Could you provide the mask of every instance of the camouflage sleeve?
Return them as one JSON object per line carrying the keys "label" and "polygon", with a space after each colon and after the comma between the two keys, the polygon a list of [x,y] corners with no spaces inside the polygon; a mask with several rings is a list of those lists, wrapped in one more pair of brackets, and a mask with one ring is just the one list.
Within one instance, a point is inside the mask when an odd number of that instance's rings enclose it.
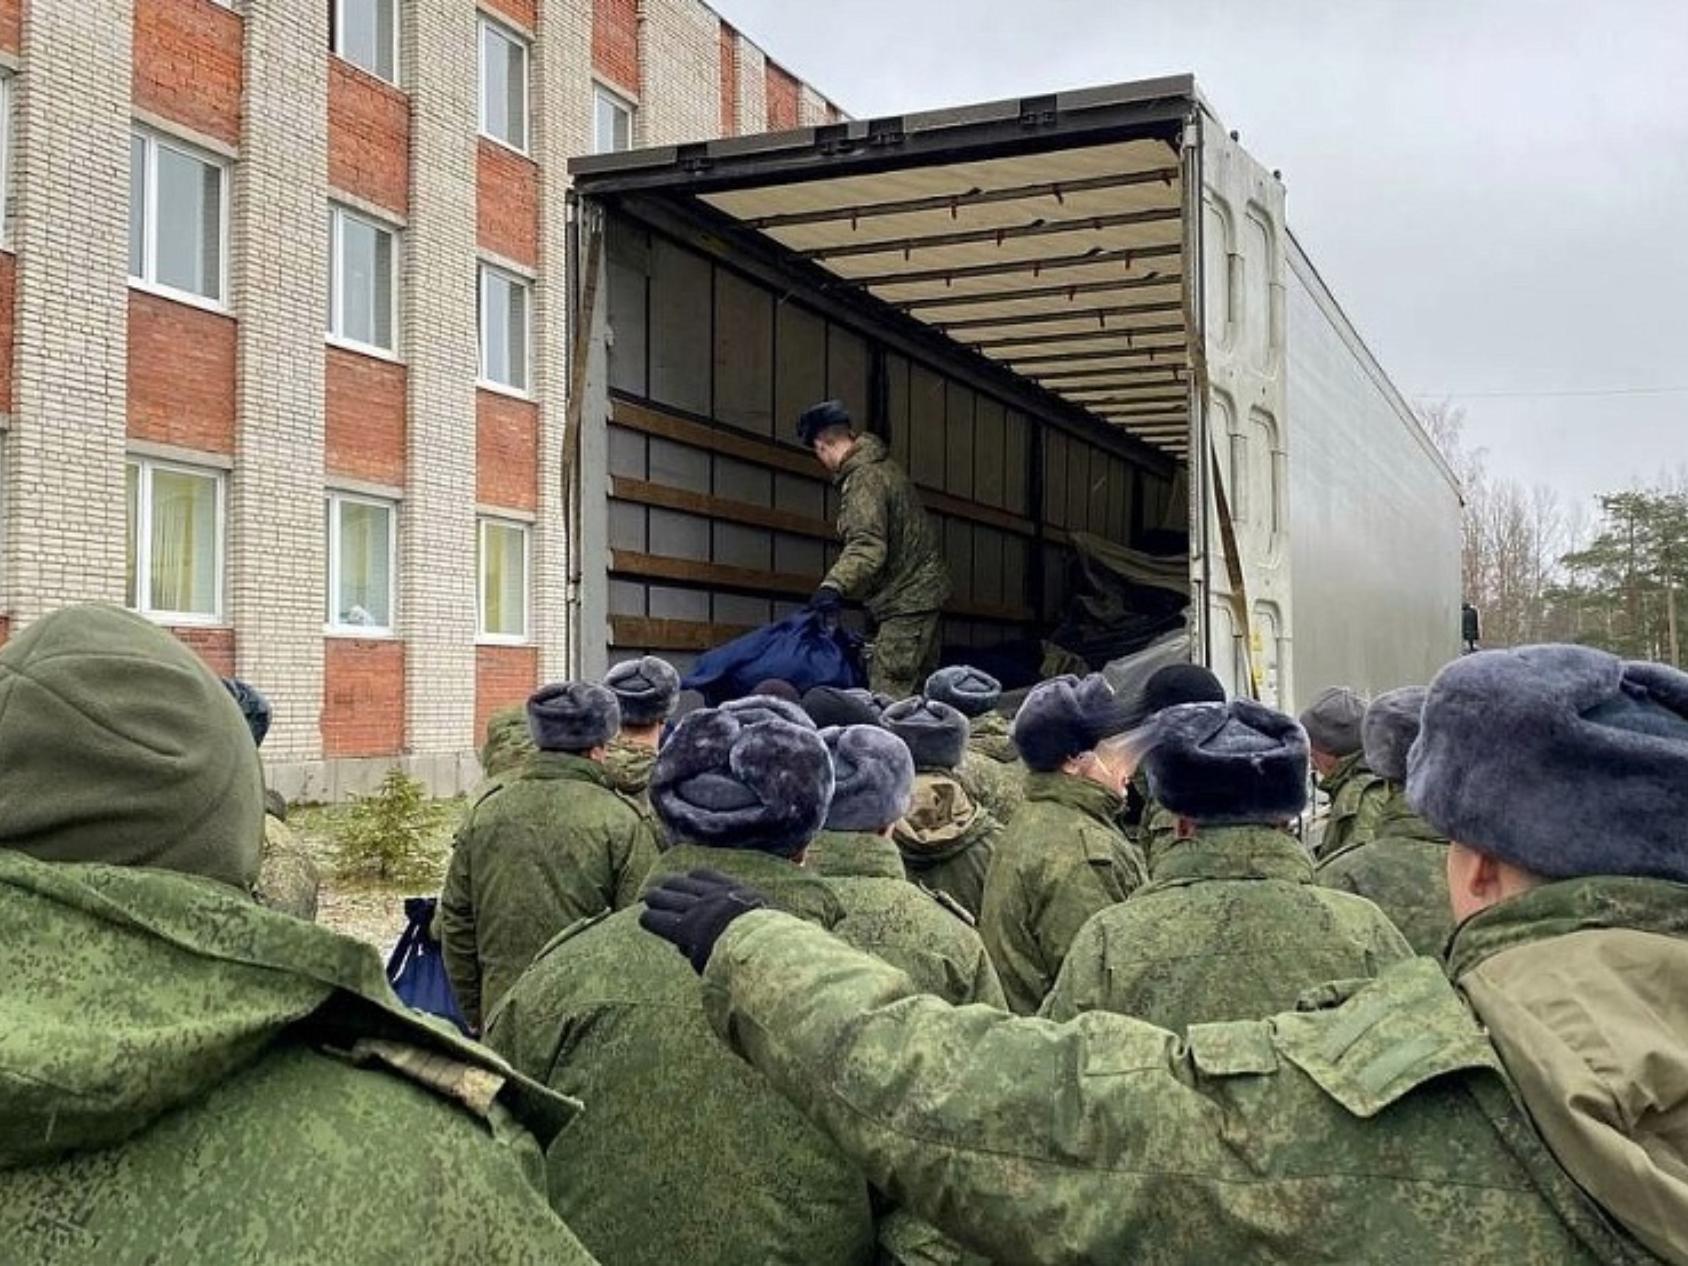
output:
{"label": "camouflage sleeve", "polygon": [[1002,984],[988,954],[981,944],[976,959],[971,995],[972,1000],[1000,1010],[1007,1010],[1008,1006]]}
{"label": "camouflage sleeve", "polygon": [[1038,947],[1029,923],[1022,879],[1017,871],[993,864],[986,878],[978,925],[978,932],[998,976],[1008,1009],[1020,1014],[1034,1014],[1041,1001],[1047,980]]}
{"label": "camouflage sleeve", "polygon": [[1386,784],[1379,781],[1366,788],[1361,794],[1348,835],[1348,843],[1352,845],[1369,842],[1376,837],[1378,825],[1389,798]]}
{"label": "camouflage sleeve", "polygon": [[619,877],[611,908],[618,910],[629,907],[637,901],[645,880],[658,859],[659,851],[655,837],[655,826],[647,819],[639,815],[633,829],[626,838],[618,871]]}
{"label": "camouflage sleeve", "polygon": [[888,558],[889,511],[882,487],[858,476],[853,482],[840,508],[838,527],[843,543],[842,552],[822,583],[835,588],[846,597],[858,597],[869,590]]}
{"label": "camouflage sleeve", "polygon": [[481,994],[475,916],[472,898],[471,848],[461,835],[452,851],[438,910],[438,919],[445,965],[455,998],[468,1024],[478,1032],[481,1022]]}
{"label": "camouflage sleeve", "polygon": [[[787,915],[759,910],[734,922],[717,946],[703,980],[706,1009],[718,1033],[837,1141],[879,1189],[920,1218],[994,1260],[1029,1263],[1131,1260],[1131,1228],[1164,1210],[1182,1173],[1174,1155],[1195,1131],[1175,1128],[1204,1120],[1185,1081],[1179,1044],[1172,1034],[1126,1017],[1096,1014],[1063,1026],[976,1006],[958,1008],[915,992],[906,975]],[[1192,1147],[1188,1162],[1200,1166],[1204,1147]]]}
{"label": "camouflage sleeve", "polygon": [[1071,944],[1054,984],[1038,1012],[1041,1017],[1063,1023],[1085,1012],[1101,1009],[1105,990],[1105,941],[1096,920],[1092,917],[1081,929]]}
{"label": "camouflage sleeve", "polygon": [[1126,899],[1140,885],[1142,877],[1139,865],[1123,848],[1111,847],[1106,858],[1093,855],[1071,868],[1053,891],[1039,918],[1035,934],[1052,973],[1058,973],[1071,947],[1083,927],[1097,913]]}

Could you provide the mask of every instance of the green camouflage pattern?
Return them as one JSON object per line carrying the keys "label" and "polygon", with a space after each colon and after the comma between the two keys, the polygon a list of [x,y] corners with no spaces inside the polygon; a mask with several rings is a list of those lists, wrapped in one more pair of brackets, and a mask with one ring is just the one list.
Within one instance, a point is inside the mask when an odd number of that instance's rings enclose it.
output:
{"label": "green camouflage pattern", "polygon": [[990,1266],[989,1259],[967,1251],[946,1235],[904,1210],[894,1208],[878,1219],[878,1251],[875,1258],[875,1266]]}
{"label": "green camouflage pattern", "polygon": [[1019,764],[1019,753],[1012,739],[1012,720],[995,709],[970,719],[969,749],[1004,764]]}
{"label": "green camouflage pattern", "polygon": [[619,732],[607,745],[603,765],[610,784],[614,789],[628,797],[642,799],[647,791],[652,768],[657,754],[657,749],[647,744],[632,741]]}
{"label": "green camouflage pattern", "polygon": [[1293,1007],[1305,990],[1327,981],[1369,978],[1413,954],[1407,942],[1385,916],[1367,900],[1316,886],[1306,851],[1288,833],[1264,826],[1208,827],[1162,851],[1150,880],[1124,903],[1096,914],[1079,932],[1040,1014],[1060,1022],[1094,1010],[1129,1015],[1177,1033],[1204,1022],[1263,1018]]}
{"label": "green camouflage pattern", "polygon": [[521,769],[484,793],[469,811],[457,833],[440,902],[439,924],[445,962],[458,1003],[471,1027],[476,1028],[551,937],[579,919],[632,904],[657,853],[653,830],[630,803],[612,789],[602,766],[580,755],[538,751]]}
{"label": "green camouflage pattern", "polygon": [[0,850],[0,1014],[0,1088],[0,1256],[17,1266],[131,1263],[307,1264],[355,1260],[439,1266],[468,1262],[588,1264],[592,1259],[545,1204],[539,1142],[553,1140],[578,1107],[519,1076],[488,1051],[414,1015],[393,996],[372,948],[261,906],[229,886],[160,870],[42,862]]}
{"label": "green camouflage pattern", "polygon": [[483,779],[490,781],[517,771],[537,750],[531,738],[525,703],[501,709],[492,713],[488,720],[485,740],[480,753]]}
{"label": "green camouflage pattern", "polygon": [[909,879],[927,889],[944,894],[977,920],[982,903],[985,880],[1002,824],[977,804],[956,777],[936,770],[916,774],[909,813],[894,826],[892,838]]}
{"label": "green camouflage pattern", "polygon": [[254,897],[265,906],[310,922],[315,920],[319,903],[320,871],[311,855],[301,846],[282,819],[266,812],[264,823],[264,841],[258,877],[253,892]]}
{"label": "green camouflage pattern", "polygon": [[[881,625],[894,617],[940,612],[951,591],[936,527],[924,508],[914,484],[896,462],[890,459],[882,439],[863,433],[833,479],[839,491],[837,530],[844,547],[823,582],[850,599],[861,601]],[[913,681],[897,698],[913,692]],[[903,646],[899,640],[892,649],[900,654]]]}
{"label": "green camouflage pattern", "polygon": [[1374,838],[1349,845],[1324,857],[1316,871],[1317,881],[1328,887],[1357,894],[1375,903],[1389,916],[1418,954],[1440,957],[1454,928],[1447,881],[1447,841],[1412,810],[1401,787],[1390,784],[1377,816]]}
{"label": "green camouflage pattern", "polygon": [[1151,877],[1155,874],[1157,858],[1176,842],[1178,817],[1164,808],[1154,797],[1149,788],[1146,773],[1140,768],[1133,775],[1133,787],[1143,804],[1141,816],[1128,835],[1139,848]]}
{"label": "green camouflage pattern", "polygon": [[970,747],[963,754],[961,763],[954,771],[955,777],[975,800],[999,823],[1009,821],[1025,798],[1025,767],[1016,759],[1010,762],[1001,762]]}
{"label": "green camouflage pattern", "polygon": [[[874,1226],[869,1189],[857,1166],[764,1079],[716,1040],[708,1025],[696,974],[675,948],[638,927],[639,910],[629,908],[571,928],[549,944],[494,1016],[487,1040],[516,1067],[591,1105],[545,1158],[553,1207],[602,1260],[622,1266],[739,1266],[751,1263],[867,1263],[873,1258]],[[782,859],[750,851],[710,849],[682,843],[664,854],[650,880],[707,866],[755,887],[777,908],[830,925],[843,914],[827,883]]]}
{"label": "green camouflage pattern", "polygon": [[1115,824],[1122,798],[1093,781],[1063,774],[1030,772],[1026,777],[1026,800],[1005,827],[994,852],[987,877],[978,928],[1001,981],[1009,1007],[1019,1014],[1034,1014],[1055,981],[1072,940],[1094,913],[1124,900],[1147,879],[1143,861]]}
{"label": "green camouflage pattern", "polygon": [[821,831],[805,855],[804,868],[824,878],[844,910],[844,918],[833,927],[834,935],[906,972],[922,992],[935,994],[954,1004],[983,1003],[1000,1008],[1006,1006],[1000,982],[975,929],[930,894],[908,882],[899,850],[889,838],[870,833]]}
{"label": "green camouflage pattern", "polygon": [[940,647],[941,616],[934,612],[925,614],[888,616],[879,621],[868,656],[869,689],[897,701],[917,693],[920,685],[937,666]]}
{"label": "green camouflage pattern", "polygon": [[704,977],[705,1006],[716,1031],[854,1157],[875,1184],[912,1213],[994,1260],[1019,1263],[1354,1262],[1399,1266],[1428,1263],[1619,1262],[1639,1260],[1555,1166],[1512,1096],[1485,1033],[1434,962],[1410,958],[1362,984],[1324,989],[1296,1014],[1194,1026],[1185,1038],[1128,1017],[1091,1012],[1063,1025],[917,996],[906,976],[799,920],[765,909],[735,920],[718,943]]}
{"label": "green camouflage pattern", "polygon": [[1353,845],[1366,842],[1373,837],[1388,791],[1386,782],[1365,765],[1363,753],[1355,753],[1344,759],[1329,777],[1320,781],[1318,789],[1330,799],[1322,835],[1314,851],[1315,860],[1323,860]]}

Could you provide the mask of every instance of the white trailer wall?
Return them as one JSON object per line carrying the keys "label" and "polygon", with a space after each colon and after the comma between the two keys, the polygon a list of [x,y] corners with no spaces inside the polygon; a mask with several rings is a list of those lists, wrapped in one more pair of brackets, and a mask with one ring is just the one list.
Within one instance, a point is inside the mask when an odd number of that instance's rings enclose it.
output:
{"label": "white trailer wall", "polygon": [[1303,706],[1324,687],[1341,683],[1372,695],[1401,685],[1424,683],[1458,651],[1461,528],[1459,495],[1453,476],[1425,435],[1408,406],[1361,340],[1293,236],[1287,247],[1287,426],[1292,468],[1289,493],[1292,606],[1298,617],[1292,649],[1296,705]]}

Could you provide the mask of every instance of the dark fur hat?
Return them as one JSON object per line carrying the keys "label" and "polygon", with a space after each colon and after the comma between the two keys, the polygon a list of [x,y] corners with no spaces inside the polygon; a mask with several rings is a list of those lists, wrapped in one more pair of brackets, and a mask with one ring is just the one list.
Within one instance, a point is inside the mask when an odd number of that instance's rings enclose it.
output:
{"label": "dark fur hat", "polygon": [[1002,689],[1000,682],[988,673],[965,665],[955,665],[941,668],[929,676],[924,687],[924,697],[950,705],[968,718],[979,717],[997,705]]}
{"label": "dark fur hat", "polygon": [[803,695],[802,708],[816,726],[823,729],[838,726],[875,725],[880,723],[880,711],[869,692],[861,688],[845,689],[828,686],[816,686]]}
{"label": "dark fur hat", "polygon": [[1102,740],[1130,729],[1138,718],[1120,702],[1107,680],[1098,673],[1081,678],[1069,674],[1042,682],[1028,694],[1014,720],[1011,735],[1025,765],[1032,770],[1045,772],[1058,770],[1066,759],[1091,749]]}
{"label": "dark fur hat", "polygon": [[261,747],[272,723],[273,711],[269,701],[259,690],[243,680],[231,677],[222,679],[222,683],[238,705],[256,745]]}
{"label": "dark fur hat", "polygon": [[882,725],[906,745],[918,770],[936,769],[952,770],[962,762],[970,732],[968,718],[957,708],[935,699],[914,697],[892,705],[882,716]]}
{"label": "dark fur hat", "polygon": [[1324,690],[1298,718],[1313,748],[1337,757],[1346,757],[1362,751],[1362,725],[1367,705],[1364,698],[1348,687],[1331,687]]}
{"label": "dark fur hat", "polygon": [[710,847],[752,850],[790,857],[801,851],[824,824],[834,790],[833,764],[824,741],[805,718],[801,725],[771,714],[747,723],[748,709],[704,708],[682,717],[655,760],[649,784],[649,801],[671,839]]}
{"label": "dark fur hat", "polygon": [[827,830],[877,832],[901,819],[909,808],[915,774],[914,762],[906,745],[897,736],[875,724],[825,728],[820,734],[832,756],[836,788],[826,819]]}
{"label": "dark fur hat", "polygon": [[802,444],[811,445],[820,434],[830,428],[851,426],[851,417],[845,405],[840,400],[827,400],[811,406],[802,411],[797,420],[797,434]]}
{"label": "dark fur hat", "polygon": [[673,666],[659,657],[647,655],[638,659],[624,662],[611,668],[603,683],[617,697],[623,725],[644,726],[663,722],[672,714],[679,689],[680,678]]}
{"label": "dark fur hat", "polygon": [[530,696],[526,705],[529,731],[536,747],[545,751],[583,752],[608,743],[620,728],[620,711],[615,695],[603,685],[585,682],[565,682],[545,686]]}
{"label": "dark fur hat", "polygon": [[1427,691],[1424,687],[1405,687],[1378,696],[1367,709],[1362,726],[1363,743],[1366,765],[1375,774],[1397,785],[1404,785],[1407,777],[1408,754],[1418,735]]}
{"label": "dark fur hat", "polygon": [[1142,705],[1146,714],[1151,716],[1173,706],[1192,703],[1226,703],[1225,691],[1217,676],[1204,666],[1186,663],[1173,663],[1160,668],[1149,677],[1143,688]]}
{"label": "dark fur hat", "polygon": [[1548,878],[1604,875],[1648,877],[1688,883],[1688,675],[1661,665],[1626,663],[1609,654],[1586,647],[1551,645],[1470,654],[1445,667],[1429,688],[1419,734],[1408,759],[1407,795],[1413,807],[1444,836]]}
{"label": "dark fur hat", "polygon": [[782,720],[802,728],[819,729],[796,702],[770,695],[752,695],[723,704],[720,709],[738,720],[739,724],[748,726],[769,720]]}
{"label": "dark fur hat", "polygon": [[1306,805],[1309,747],[1305,731],[1294,719],[1250,700],[1239,699],[1229,704],[1199,703],[1176,705],[1161,712],[1156,720],[1153,744],[1144,764],[1153,795],[1171,813],[1203,824],[1278,824],[1296,817]]}
{"label": "dark fur hat", "polygon": [[761,695],[777,698],[798,704],[801,697],[797,689],[788,681],[778,678],[767,678],[757,683],[749,693],[750,696]]}

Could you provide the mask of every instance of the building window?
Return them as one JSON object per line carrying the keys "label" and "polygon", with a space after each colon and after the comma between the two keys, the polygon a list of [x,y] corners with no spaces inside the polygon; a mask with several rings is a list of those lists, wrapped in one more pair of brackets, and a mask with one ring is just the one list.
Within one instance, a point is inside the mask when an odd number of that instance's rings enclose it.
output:
{"label": "building window", "polygon": [[225,164],[148,131],[132,133],[131,160],[130,275],[144,283],[219,303],[223,301],[227,181]]}
{"label": "building window", "polygon": [[529,285],[524,281],[499,269],[483,264],[480,269],[479,310],[481,361],[481,376],[483,381],[525,392],[529,386]]}
{"label": "building window", "polygon": [[526,42],[506,28],[484,18],[480,25],[480,129],[482,133],[524,153],[528,147],[528,48]]}
{"label": "building window", "polygon": [[328,624],[330,631],[385,635],[393,630],[394,528],[395,507],[390,502],[333,493],[327,503],[328,559]]}
{"label": "building window", "polygon": [[221,613],[223,478],[218,472],[133,458],[127,465],[126,605],[142,613],[168,621],[208,623],[216,621]]}
{"label": "building window", "polygon": [[624,99],[600,86],[595,89],[594,153],[608,153],[626,151],[632,147],[633,106]]}
{"label": "building window", "polygon": [[524,641],[527,636],[528,614],[528,562],[529,528],[523,524],[505,520],[484,518],[479,521],[477,566],[479,578],[479,637],[488,641]]}
{"label": "building window", "polygon": [[397,0],[332,0],[332,48],[337,55],[389,83],[397,83],[398,41]]}
{"label": "building window", "polygon": [[331,305],[329,331],[333,337],[390,353],[394,348],[397,300],[395,264],[396,246],[395,233],[376,222],[340,207],[331,208]]}

